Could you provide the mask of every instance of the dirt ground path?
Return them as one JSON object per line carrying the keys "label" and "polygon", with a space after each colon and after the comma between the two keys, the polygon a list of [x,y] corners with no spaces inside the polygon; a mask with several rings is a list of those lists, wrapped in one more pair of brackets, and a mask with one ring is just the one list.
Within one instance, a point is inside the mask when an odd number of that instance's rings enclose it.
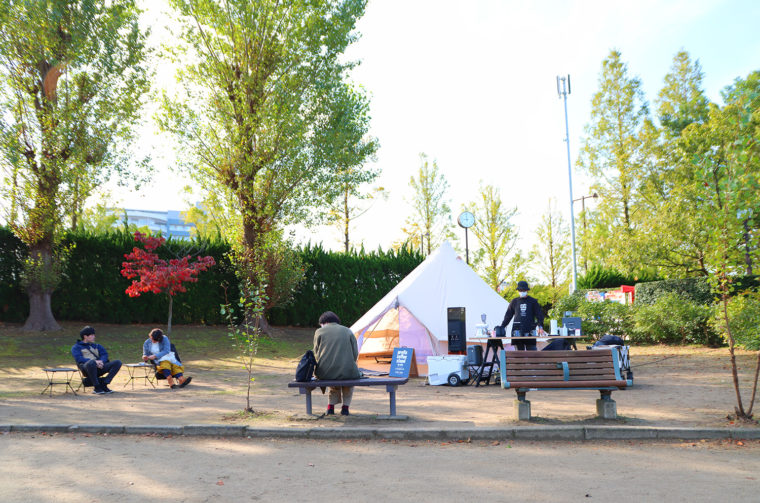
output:
{"label": "dirt ground path", "polygon": [[[188,373],[195,378],[190,386],[181,390],[171,390],[162,384],[157,390],[138,381],[133,388],[127,384],[127,372],[123,368],[111,387],[118,392],[111,395],[64,394],[57,388],[52,396],[40,394],[45,384],[45,376],[39,367],[0,368],[0,424],[106,424],[131,425],[246,424],[250,425],[308,427],[373,424],[381,427],[389,422],[376,420],[377,414],[388,414],[388,396],[384,389],[357,388],[350,417],[306,418],[304,397],[286,386],[292,378],[295,360],[271,360],[258,363],[251,403],[257,415],[244,418],[240,411],[245,407],[245,374],[236,362],[228,360],[197,360],[186,362]],[[726,417],[733,409],[735,400],[725,349],[651,347],[633,349],[631,358],[635,376],[632,389],[613,393],[620,419],[607,423],[594,418],[597,391],[529,392],[535,424],[618,424],[643,426],[716,427],[736,427]],[[398,413],[409,416],[408,421],[392,422],[394,428],[451,427],[456,428],[514,425],[512,404],[515,393],[496,386],[467,387],[428,386],[423,378],[416,378],[400,388],[397,397]],[[748,383],[752,354],[740,356],[744,372],[742,383]],[[317,391],[314,395],[314,412],[321,413],[327,399]]]}
{"label": "dirt ground path", "polygon": [[63,503],[164,501],[169,502],[254,501],[543,501],[612,501],[621,502],[666,501],[674,502],[757,501],[760,466],[760,441],[683,443],[637,442],[562,443],[556,442],[474,442],[470,443],[216,439],[212,438],[171,438],[152,436],[50,435],[10,433],[0,436],[0,498],[3,502],[52,501]]}

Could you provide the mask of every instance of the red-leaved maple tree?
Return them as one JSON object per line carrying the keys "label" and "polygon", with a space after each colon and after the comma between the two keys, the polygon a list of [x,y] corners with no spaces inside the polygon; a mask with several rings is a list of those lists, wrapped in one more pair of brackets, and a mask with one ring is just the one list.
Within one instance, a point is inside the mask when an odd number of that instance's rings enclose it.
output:
{"label": "red-leaved maple tree", "polygon": [[166,238],[148,236],[139,232],[135,232],[135,240],[143,244],[144,249],[134,247],[131,253],[125,255],[127,261],[122,264],[121,274],[128,279],[133,279],[132,283],[125,291],[131,297],[139,297],[142,293],[151,292],[157,294],[165,293],[169,294],[168,334],[171,330],[173,296],[177,293],[186,291],[184,283],[197,281],[197,275],[216,264],[212,256],[197,257],[194,263],[189,255],[179,259],[163,260],[154,251],[166,241]]}

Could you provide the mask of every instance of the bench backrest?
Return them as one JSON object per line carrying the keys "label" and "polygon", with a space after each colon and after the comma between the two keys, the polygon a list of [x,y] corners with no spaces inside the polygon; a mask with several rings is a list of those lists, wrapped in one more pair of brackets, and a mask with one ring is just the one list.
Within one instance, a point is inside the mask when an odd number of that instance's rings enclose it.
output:
{"label": "bench backrest", "polygon": [[506,388],[521,386],[528,386],[532,383],[544,386],[551,386],[553,382],[558,387],[569,387],[575,383],[579,386],[618,386],[624,380],[621,376],[619,368],[619,355],[616,347],[607,349],[579,351],[504,351],[500,352],[502,364],[502,386]]}

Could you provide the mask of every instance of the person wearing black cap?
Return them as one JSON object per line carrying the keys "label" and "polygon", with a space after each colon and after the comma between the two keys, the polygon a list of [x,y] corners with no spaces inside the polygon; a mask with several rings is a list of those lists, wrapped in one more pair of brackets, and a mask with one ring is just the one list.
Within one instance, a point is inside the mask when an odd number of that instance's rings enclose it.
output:
{"label": "person wearing black cap", "polygon": [[122,364],[120,360],[109,361],[107,352],[103,346],[94,342],[95,338],[95,329],[90,326],[85,326],[80,332],[80,340],[71,348],[71,353],[75,360],[77,365],[82,371],[88,377],[94,388],[93,393],[98,394],[113,393],[107,386],[120,369]]}
{"label": "person wearing black cap", "polygon": [[[517,288],[519,296],[511,301],[500,326],[505,327],[514,319],[512,330],[513,337],[519,334],[525,336],[530,336],[533,330],[537,328],[538,335],[545,335],[543,328],[544,314],[535,298],[528,296],[529,287],[527,281],[518,281]],[[536,343],[535,339],[529,339],[525,341],[517,341],[514,337],[511,342],[519,350],[536,350]]]}

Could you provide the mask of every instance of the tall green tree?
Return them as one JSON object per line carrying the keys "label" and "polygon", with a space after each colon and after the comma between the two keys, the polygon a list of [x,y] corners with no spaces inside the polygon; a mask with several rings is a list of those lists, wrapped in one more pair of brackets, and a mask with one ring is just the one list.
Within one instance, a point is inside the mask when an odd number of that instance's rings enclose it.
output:
{"label": "tall green tree", "polygon": [[364,191],[365,186],[377,178],[379,171],[365,167],[363,163],[373,157],[378,147],[377,140],[367,135],[365,129],[369,119],[369,106],[362,96],[354,91],[350,91],[344,105],[346,109],[336,114],[334,121],[346,121],[346,126],[334,129],[344,131],[344,137],[336,140],[336,162],[339,168],[338,179],[339,193],[328,210],[328,220],[340,228],[343,236],[344,249],[347,254],[350,249],[350,232],[352,222],[364,214],[369,208],[363,204],[375,198],[383,198],[385,193],[382,188],[372,191]]}
{"label": "tall green tree", "polygon": [[596,212],[596,220],[591,228],[595,231],[596,249],[603,249],[605,254],[598,254],[594,259],[599,262],[629,271],[635,269],[640,261],[631,247],[636,237],[638,193],[645,157],[641,134],[644,124],[648,117],[648,107],[639,78],[629,75],[628,66],[623,61],[620,52],[613,50],[603,61],[599,81],[599,90],[593,95],[590,122],[585,128],[585,136],[577,165],[592,176],[594,183],[592,188],[600,197]]}
{"label": "tall green tree", "polygon": [[413,192],[410,201],[413,213],[408,217],[402,230],[407,237],[407,241],[415,247],[418,238],[421,246],[425,244],[427,248],[426,254],[430,254],[433,248],[437,248],[446,237],[447,225],[450,225],[451,221],[449,202],[447,194],[448,183],[438,167],[436,160],[430,162],[426,154],[420,153],[420,166],[416,176],[410,177],[409,183]]}
{"label": "tall green tree", "polygon": [[565,290],[570,282],[571,252],[568,245],[569,227],[560,213],[557,209],[555,201],[549,200],[546,212],[542,215],[541,222],[536,230],[537,243],[533,246],[532,255],[534,265],[539,276],[544,282],[558,293]]}
{"label": "tall green tree", "polygon": [[379,199],[387,199],[387,191],[382,187],[375,187],[374,189],[363,191],[361,185],[365,182],[357,182],[352,179],[352,174],[350,169],[345,172],[345,179],[341,181],[342,194],[335,200],[330,210],[329,221],[340,230],[342,237],[345,253],[350,251],[352,242],[350,238],[351,231],[356,220],[365,214],[370,209],[373,202]]}
{"label": "tall green tree", "polygon": [[354,26],[365,10],[365,0],[295,0],[283,3],[277,0],[169,0],[175,10],[186,52],[177,52],[183,66],[178,78],[184,89],[180,97],[166,97],[160,126],[176,135],[184,151],[192,153],[183,163],[205,188],[222,193],[220,198],[236,216],[235,242],[239,244],[241,258],[250,265],[244,268],[255,289],[267,283],[268,308],[282,300],[275,290],[286,294],[294,286],[281,283],[297,279],[298,264],[294,264],[281,235],[283,226],[294,223],[314,223],[324,216],[324,211],[339,193],[342,169],[359,166],[374,151],[366,141],[368,122],[365,97],[347,83],[347,74],[355,65],[342,55],[357,36]]}
{"label": "tall green tree", "polygon": [[664,77],[664,86],[660,91],[656,102],[657,108],[657,114],[660,124],[670,136],[679,137],[684,129],[692,123],[702,124],[708,119],[708,113],[709,101],[704,94],[702,86],[704,75],[699,61],[692,61],[687,51],[682,50],[675,54],[669,73]]}
{"label": "tall green tree", "polygon": [[138,25],[138,11],[133,0],[49,0],[41,1],[8,1],[0,3],[0,159],[6,174],[1,190],[11,209],[10,221],[17,236],[28,246],[30,254],[25,267],[25,284],[30,303],[30,312],[24,328],[28,330],[51,330],[59,328],[51,312],[50,300],[60,278],[59,234],[65,215],[70,212],[78,213],[81,208],[68,205],[74,200],[80,203],[93,186],[115,172],[124,172],[127,157],[126,148],[133,136],[133,127],[138,122],[143,96],[149,86],[146,65],[145,33]]}
{"label": "tall green tree", "polygon": [[758,249],[756,244],[747,249],[744,245],[747,219],[758,214],[760,207],[760,72],[754,72],[745,79],[740,79],[723,92],[724,106],[710,105],[709,119],[705,124],[691,125],[684,130],[684,140],[693,153],[694,177],[690,189],[695,195],[695,216],[700,224],[705,254],[705,263],[713,286],[720,299],[722,323],[725,337],[728,342],[732,375],[737,403],[735,409],[737,417],[750,420],[757,389],[760,366],[760,351],[758,353],[749,403],[743,400],[735,353],[735,341],[729,311],[729,298],[733,291],[732,280],[743,273],[747,254],[757,261]]}
{"label": "tall green tree", "polygon": [[503,202],[498,188],[489,184],[484,185],[481,181],[478,198],[467,206],[475,217],[475,224],[470,228],[478,244],[478,249],[474,255],[473,263],[477,268],[481,276],[495,291],[513,270],[515,265],[513,259],[517,253],[516,246],[518,238],[518,230],[514,223],[514,218],[517,214],[517,207],[508,208]]}
{"label": "tall green tree", "polygon": [[643,257],[643,261],[658,269],[663,276],[683,277],[698,274],[704,275],[708,274],[704,261],[704,250],[699,220],[692,213],[697,204],[691,187],[694,178],[693,151],[685,142],[683,136],[689,126],[704,124],[708,118],[708,101],[702,89],[703,74],[698,61],[692,62],[686,51],[680,51],[675,56],[669,73],[665,76],[664,83],[657,100],[657,111],[660,127],[649,126],[645,129],[646,149],[649,153],[640,191],[641,211],[639,238],[647,252]]}

